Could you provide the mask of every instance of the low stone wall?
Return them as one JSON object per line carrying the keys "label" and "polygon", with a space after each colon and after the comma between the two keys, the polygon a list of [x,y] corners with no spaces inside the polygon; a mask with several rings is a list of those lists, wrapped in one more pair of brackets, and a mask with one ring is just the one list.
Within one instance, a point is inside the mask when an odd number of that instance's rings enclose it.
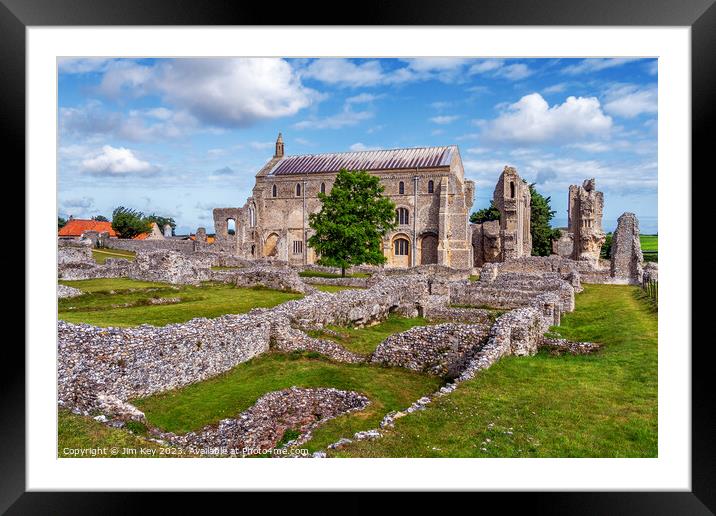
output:
{"label": "low stone wall", "polygon": [[100,410],[99,394],[122,401],[149,395],[206,379],[226,371],[269,349],[271,320],[260,316],[228,315],[214,319],[194,319],[185,323],[157,327],[146,325],[129,328],[105,328],[82,324],[74,324],[63,321],[58,321],[58,402],[84,411]]}
{"label": "low stone wall", "polygon": [[562,282],[553,288],[537,286],[530,287],[526,285],[510,287],[499,285],[484,284],[480,282],[465,282],[450,284],[450,305],[465,305],[477,307],[488,307],[500,309],[512,309],[530,306],[540,294],[550,291],[557,292],[560,300],[560,311],[572,311],[574,307],[574,291],[569,284]]}
{"label": "low stone wall", "polygon": [[384,279],[367,289],[348,289],[333,294],[318,292],[301,300],[287,302],[273,309],[275,313],[282,312],[296,325],[303,328],[320,328],[330,324],[361,327],[378,323],[384,320],[393,312],[410,317],[419,315],[423,308],[427,304],[428,294],[427,280],[419,276],[404,275]]}
{"label": "low stone wall", "polygon": [[437,304],[435,305],[430,305],[425,311],[423,315],[425,318],[433,322],[451,322],[467,324],[491,324],[492,320],[492,314],[490,310],[475,308],[462,308],[450,307]]}
{"label": "low stone wall", "polygon": [[364,409],[370,402],[365,395],[352,391],[344,391],[332,388],[320,388],[308,389],[293,387],[285,390],[271,392],[263,396],[249,409],[241,413],[238,418],[222,420],[218,425],[208,426],[199,432],[193,432],[179,436],[168,433],[156,435],[180,447],[196,451],[211,449],[218,451],[218,455],[239,456],[259,455],[262,451],[274,449],[288,429],[300,432],[299,441],[319,425],[337,416]]}
{"label": "low stone wall", "polygon": [[457,377],[480,348],[485,343],[490,327],[489,325],[470,325],[447,323],[438,325],[412,328],[404,332],[392,335],[382,342],[371,356],[370,362],[395,367],[401,367],[415,371],[451,378]]}
{"label": "low stone wall", "polygon": [[230,280],[236,285],[240,287],[245,287],[262,286],[271,289],[303,293],[312,293],[317,290],[303,282],[294,269],[287,267],[266,267],[256,266],[251,268],[241,269],[235,271],[231,271]]}
{"label": "low stone wall", "polygon": [[57,290],[57,295],[58,299],[63,298],[71,298],[83,295],[84,292],[81,290],[76,288],[63,285],[58,285]]}
{"label": "low stone wall", "polygon": [[95,263],[92,254],[92,247],[87,245],[58,245],[58,267],[61,267],[65,265],[83,263]]}
{"label": "low stone wall", "polygon": [[108,259],[101,265],[94,262],[87,262],[67,263],[58,267],[58,277],[65,280],[80,280],[102,278],[113,278],[128,277],[132,268],[132,262],[125,259]]}
{"label": "low stone wall", "polygon": [[325,285],[340,286],[358,288],[368,288],[371,278],[353,278],[349,277],[341,278],[308,277],[307,277],[298,276],[303,282],[312,285]]}
{"label": "low stone wall", "polygon": [[137,253],[133,266],[129,268],[128,277],[141,280],[163,282],[174,284],[192,284],[197,285],[204,281],[211,280],[211,258],[198,254],[186,254],[172,250],[154,250],[152,251],[141,251]]}
{"label": "low stone wall", "polygon": [[139,240],[112,238],[106,242],[106,247],[110,248],[126,250],[138,252],[143,251],[171,250],[184,253],[193,253],[195,249],[194,241],[190,240],[179,240],[175,239],[159,240]]}

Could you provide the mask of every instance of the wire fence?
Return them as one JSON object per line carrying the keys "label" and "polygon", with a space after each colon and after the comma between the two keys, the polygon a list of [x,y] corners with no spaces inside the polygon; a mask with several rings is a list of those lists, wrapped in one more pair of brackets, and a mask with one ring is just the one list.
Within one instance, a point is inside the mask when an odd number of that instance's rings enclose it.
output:
{"label": "wire fence", "polygon": [[653,279],[644,278],[642,282],[642,288],[650,299],[652,299],[656,303],[658,303],[658,281]]}

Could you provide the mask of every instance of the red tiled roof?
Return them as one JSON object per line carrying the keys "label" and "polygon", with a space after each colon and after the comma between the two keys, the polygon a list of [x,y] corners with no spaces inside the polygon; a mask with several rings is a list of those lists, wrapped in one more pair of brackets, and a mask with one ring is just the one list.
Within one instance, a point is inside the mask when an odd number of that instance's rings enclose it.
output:
{"label": "red tiled roof", "polygon": [[137,240],[144,240],[151,234],[149,233],[142,233],[133,237],[132,239]]}
{"label": "red tiled roof", "polygon": [[116,237],[118,236],[111,226],[111,222],[81,219],[70,219],[58,232],[58,236],[77,237],[81,236],[86,231],[108,232],[110,237]]}

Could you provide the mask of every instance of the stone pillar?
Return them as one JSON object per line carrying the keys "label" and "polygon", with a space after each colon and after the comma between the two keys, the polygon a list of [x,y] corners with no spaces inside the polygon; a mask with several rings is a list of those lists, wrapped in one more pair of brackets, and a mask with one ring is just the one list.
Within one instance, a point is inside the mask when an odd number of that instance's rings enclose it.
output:
{"label": "stone pillar", "polygon": [[594,266],[598,264],[602,244],[604,243],[606,236],[602,228],[603,196],[602,192],[597,192],[594,178],[583,181],[583,186],[571,185],[569,189],[568,209],[569,229],[573,239],[572,259],[592,262]]}
{"label": "stone pillar", "polygon": [[501,261],[527,256],[531,255],[530,214],[531,199],[528,186],[518,174],[515,168],[506,166],[499,178],[493,194],[493,201],[500,213]]}
{"label": "stone pillar", "polygon": [[618,220],[617,228],[612,237],[611,258],[611,276],[616,279],[626,280],[631,284],[641,284],[643,276],[643,257],[640,245],[639,232],[639,223],[635,213],[626,213],[621,215]]}

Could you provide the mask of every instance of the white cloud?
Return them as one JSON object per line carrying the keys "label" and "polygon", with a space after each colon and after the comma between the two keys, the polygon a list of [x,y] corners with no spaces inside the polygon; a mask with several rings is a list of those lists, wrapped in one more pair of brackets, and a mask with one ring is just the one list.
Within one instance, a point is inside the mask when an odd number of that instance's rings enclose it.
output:
{"label": "white cloud", "polygon": [[62,205],[67,208],[72,208],[87,209],[91,208],[94,204],[94,199],[90,197],[81,197],[83,198],[68,199],[62,202]]}
{"label": "white cloud", "polygon": [[487,122],[481,121],[477,124],[483,127],[483,137],[496,140],[508,140],[528,143],[541,142],[558,139],[567,139],[571,140],[591,136],[602,136],[608,134],[612,126],[612,119],[603,113],[598,99],[569,96],[563,104],[550,106],[538,92],[523,97],[517,102],[508,106],[504,112],[494,120]]}
{"label": "white cloud", "polygon": [[102,72],[106,70],[108,65],[112,60],[107,58],[57,58],[58,72],[68,74],[78,74],[96,72]]}
{"label": "white cloud", "polygon": [[656,86],[648,86],[643,88],[630,84],[620,84],[609,89],[606,94],[604,108],[608,113],[626,118],[633,118],[642,114],[656,114],[658,106],[658,98]]}
{"label": "white cloud", "polygon": [[520,80],[532,75],[532,71],[525,63],[513,63],[507,64],[506,60],[498,59],[485,59],[474,63],[468,70],[468,74],[472,75],[479,74],[486,74],[495,78],[504,78],[510,80]]}
{"label": "white cloud", "polygon": [[82,161],[81,166],[82,171],[92,174],[110,176],[122,176],[132,174],[144,174],[156,172],[158,168],[145,161],[138,159],[131,150],[123,147],[117,148],[105,144],[100,152],[92,158],[89,158]]}
{"label": "white cloud", "polygon": [[361,93],[361,94],[347,98],[345,101],[346,104],[352,104],[369,103],[381,98],[385,95],[377,95],[366,93]]}
{"label": "white cloud", "polygon": [[430,121],[437,124],[442,125],[450,124],[460,118],[458,115],[444,115],[440,116],[430,117]]}
{"label": "white cloud", "polygon": [[198,128],[198,121],[186,111],[173,111],[163,107],[152,108],[145,110],[132,110],[125,114],[119,112],[107,111],[102,104],[96,101],[91,101],[83,106],[77,107],[66,107],[60,108],[60,130],[62,135],[105,136],[131,141],[153,141],[179,138]]}
{"label": "white cloud", "polygon": [[346,59],[330,59],[318,59],[310,63],[303,71],[301,75],[329,84],[352,87],[369,86],[375,85],[381,83],[385,78],[380,62],[376,60],[372,60],[359,63]]}
{"label": "white cloud", "polygon": [[197,59],[180,58],[160,61],[148,66],[132,62],[112,62],[105,74],[99,89],[103,94],[114,97],[124,94],[136,96],[155,94],[161,96],[164,101],[205,123],[223,127],[242,127],[250,125],[257,121],[293,115],[319,98],[315,91],[305,87],[299,77],[285,60],[276,58],[231,58]]}
{"label": "white cloud", "polygon": [[469,63],[470,59],[465,58],[443,57],[423,57],[403,60],[408,63],[409,68],[417,72],[442,72],[460,69],[465,65]]}
{"label": "white cloud", "polygon": [[589,58],[581,60],[578,64],[567,66],[562,69],[562,73],[570,75],[575,75],[585,73],[590,73],[624,65],[630,62],[637,60],[637,58]]}
{"label": "white cloud", "polygon": [[368,146],[360,142],[359,142],[352,144],[349,148],[350,150],[355,152],[359,151],[378,150],[380,149],[380,147],[370,146]]}
{"label": "white cloud", "polygon": [[323,118],[314,118],[301,121],[294,124],[294,128],[299,129],[340,129],[344,127],[356,125],[361,122],[369,119],[373,117],[374,113],[370,111],[353,111],[347,104],[342,111],[334,115]]}
{"label": "white cloud", "polygon": [[250,147],[255,150],[264,150],[269,149],[274,147],[275,143],[270,141],[264,142],[260,142],[254,141],[249,143],[249,147]]}
{"label": "white cloud", "polygon": [[573,148],[587,152],[594,153],[600,153],[607,152],[613,149],[613,147],[604,143],[598,142],[585,142],[583,143],[574,143],[567,146],[569,148]]}
{"label": "white cloud", "polygon": [[567,87],[567,83],[561,82],[563,83],[558,83],[551,86],[547,87],[542,91],[547,94],[554,93],[559,93],[563,92],[566,88]]}

